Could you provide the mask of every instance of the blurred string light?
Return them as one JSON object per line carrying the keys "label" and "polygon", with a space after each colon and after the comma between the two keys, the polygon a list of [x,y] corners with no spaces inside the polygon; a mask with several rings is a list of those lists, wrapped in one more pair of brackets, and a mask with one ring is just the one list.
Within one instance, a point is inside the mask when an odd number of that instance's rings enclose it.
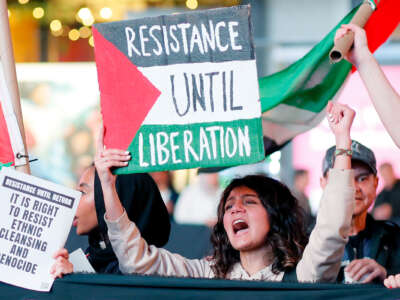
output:
{"label": "blurred string light", "polygon": [[62,24],[60,20],[56,19],[50,22],[50,29],[52,34],[57,37],[57,36],[61,36],[63,32]]}
{"label": "blurred string light", "polygon": [[94,40],[93,36],[91,36],[88,41],[89,45],[93,47],[94,47]]}
{"label": "blurred string light", "polygon": [[83,20],[83,25],[88,26],[92,26],[95,20],[92,16],[91,18]]}
{"label": "blurred string light", "polygon": [[111,18],[113,13],[111,8],[107,7],[103,7],[100,11],[100,15],[103,19],[107,19],[106,20]]}
{"label": "blurred string light", "polygon": [[78,17],[82,20],[87,19],[93,16],[92,15],[92,14],[89,8],[85,7],[84,7],[80,9],[77,14],[78,14]]}
{"label": "blurred string light", "polygon": [[56,36],[57,37],[62,35],[64,31],[63,32],[63,28],[59,29],[61,30],[53,31],[51,31],[52,35]]}
{"label": "blurred string light", "polygon": [[187,0],[186,2],[186,6],[190,9],[194,10],[195,9],[198,7],[198,1],[196,0]]}
{"label": "blurred string light", "polygon": [[89,8],[85,7],[84,7],[80,9],[77,14],[77,20],[86,26],[92,26],[95,20]]}
{"label": "blurred string light", "polygon": [[81,38],[88,38],[90,37],[92,33],[90,28],[85,26],[82,26],[79,30],[80,39]]}
{"label": "blurred string light", "polygon": [[[62,36],[67,37],[74,42],[80,38],[87,38],[90,46],[94,47],[94,42],[91,27],[96,20],[90,8],[86,7],[82,7],[77,11],[71,11],[75,17],[76,21],[84,25],[71,30],[68,26],[62,24],[60,20],[54,18],[49,24],[50,30],[52,35],[58,37]],[[36,1],[24,0],[18,0],[18,4],[24,5],[30,3],[30,7],[32,7],[32,17],[38,20],[44,18],[46,14],[50,14],[42,7],[37,5]],[[134,2],[130,2],[125,8],[134,11],[140,11],[145,10],[148,6],[147,0],[135,0]],[[112,7],[104,6],[98,12],[98,17],[103,20],[109,20],[116,17]],[[199,4],[199,0],[186,0],[185,3],[187,8],[194,10],[198,8]],[[12,12],[8,9],[8,17],[12,17]],[[160,0],[151,0],[154,1],[162,1]],[[117,14],[118,16],[118,9]]]}
{"label": "blurred string light", "polygon": [[43,18],[43,17],[45,13],[43,8],[41,7],[37,7],[35,8],[34,8],[32,12],[33,16],[35,19],[39,19]]}
{"label": "blurred string light", "polygon": [[61,30],[62,28],[62,24],[60,20],[56,19],[50,22],[50,28],[52,32],[56,32]]}
{"label": "blurred string light", "polygon": [[79,39],[80,35],[79,31],[77,29],[73,29],[69,31],[68,36],[70,40],[75,41]]}

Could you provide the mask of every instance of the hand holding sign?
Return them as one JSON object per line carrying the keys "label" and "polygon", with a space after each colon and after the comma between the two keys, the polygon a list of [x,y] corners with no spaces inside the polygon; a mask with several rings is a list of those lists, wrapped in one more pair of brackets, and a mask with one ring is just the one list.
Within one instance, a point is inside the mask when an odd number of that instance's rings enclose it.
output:
{"label": "hand holding sign", "polygon": [[95,166],[101,182],[106,210],[106,214],[110,220],[114,220],[121,216],[124,211],[123,207],[118,196],[115,185],[116,175],[112,174],[111,169],[115,167],[127,166],[128,162],[131,158],[128,152],[124,150],[114,149],[105,149],[103,141],[104,137],[104,127],[102,127],[101,131],[98,138],[97,146],[97,150],[95,158]]}
{"label": "hand holding sign", "polygon": [[52,257],[56,260],[50,270],[50,274],[55,278],[62,278],[63,274],[68,274],[73,272],[73,267],[72,263],[68,260],[69,256],[69,255],[68,251],[64,248],[60,248]]}
{"label": "hand holding sign", "polygon": [[258,162],[264,158],[261,115],[254,48],[251,30],[249,5],[165,16],[97,24],[93,28],[98,76],[104,125],[107,129],[104,139],[105,146],[114,149],[127,149],[133,154],[127,165],[116,170],[115,174],[124,174],[201,167],[228,166]]}
{"label": "hand holding sign", "polygon": [[[55,260],[50,256],[65,244],[81,194],[80,192],[66,188],[44,180],[15,171],[10,168],[3,168],[0,173],[0,198],[4,200],[0,212],[0,281],[26,288],[41,291],[49,291],[54,280],[50,273]],[[67,253],[61,252],[59,261],[68,271],[68,265],[66,261]],[[61,276],[59,264],[52,274],[57,277]]]}
{"label": "hand holding sign", "polygon": [[116,175],[112,175],[111,168],[116,167],[120,167],[127,166],[130,159],[130,155],[128,151],[116,149],[105,149],[103,141],[104,135],[104,127],[102,127],[100,133],[98,137],[97,146],[97,150],[95,158],[95,165],[101,181],[104,184],[111,183],[111,184],[115,183]]}

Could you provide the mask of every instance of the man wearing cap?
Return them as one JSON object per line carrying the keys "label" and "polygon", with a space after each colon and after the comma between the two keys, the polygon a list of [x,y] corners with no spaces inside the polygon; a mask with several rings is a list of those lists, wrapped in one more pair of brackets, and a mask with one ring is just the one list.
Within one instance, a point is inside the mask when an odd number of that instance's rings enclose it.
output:
{"label": "man wearing cap", "polygon": [[355,199],[355,206],[352,221],[349,240],[346,245],[342,262],[342,267],[338,277],[338,281],[347,283],[358,282],[364,283],[377,282],[382,282],[388,275],[400,273],[400,227],[391,222],[374,220],[372,216],[368,214],[368,210],[375,200],[378,181],[375,156],[371,150],[358,142],[353,140],[351,145],[351,149],[336,149],[332,147],[327,150],[323,162],[323,176],[320,181],[322,189],[327,184],[328,170],[332,167],[335,157],[339,155],[348,155],[352,157],[352,169],[354,169],[354,177],[356,190]]}

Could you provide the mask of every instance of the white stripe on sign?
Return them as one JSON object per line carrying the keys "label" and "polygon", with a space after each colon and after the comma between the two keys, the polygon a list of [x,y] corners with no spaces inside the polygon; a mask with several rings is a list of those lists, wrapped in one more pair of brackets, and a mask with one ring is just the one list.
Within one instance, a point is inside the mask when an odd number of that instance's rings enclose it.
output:
{"label": "white stripe on sign", "polygon": [[201,123],[219,121],[231,121],[237,119],[251,119],[261,116],[261,107],[259,99],[259,91],[255,60],[250,61],[240,61],[217,63],[203,63],[181,64],[143,68],[138,68],[162,93],[142,124],[145,125],[180,124]]}

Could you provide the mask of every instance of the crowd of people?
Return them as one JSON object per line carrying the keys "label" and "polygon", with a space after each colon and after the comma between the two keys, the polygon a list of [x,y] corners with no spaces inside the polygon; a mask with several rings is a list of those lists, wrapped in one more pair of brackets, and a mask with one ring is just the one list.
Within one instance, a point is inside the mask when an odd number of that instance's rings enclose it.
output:
{"label": "crowd of people", "polygon": [[[185,191],[187,200],[178,200],[167,173],[153,175],[154,181],[147,174],[113,175],[110,169],[127,165],[131,155],[124,150],[104,148],[102,133],[99,138],[94,164],[83,173],[78,187],[83,193],[74,222],[78,234],[87,234],[89,239],[89,259],[98,273],[147,274],[189,277],[281,281],[358,283],[383,283],[389,288],[400,288],[400,227],[394,222],[383,220],[391,218],[395,220],[399,215],[399,182],[393,175],[393,168],[389,165],[382,165],[380,171],[386,184],[383,191],[377,198],[378,170],[375,156],[372,150],[351,138],[351,128],[356,112],[347,105],[329,102],[327,108],[327,119],[336,144],[327,150],[324,158],[320,181],[323,192],[314,226],[304,190],[308,174],[303,169],[296,172],[297,183],[293,192],[283,183],[263,175],[249,175],[234,180],[221,192],[214,180],[199,179],[199,185],[207,182],[208,190],[198,186]],[[397,116],[400,112],[400,97],[390,84],[369,50],[364,30],[350,23],[338,30],[335,39],[339,38],[349,31],[354,31],[354,46],[346,58],[356,66],[383,124],[396,144],[400,149],[400,129]],[[195,221],[211,226],[212,255],[201,259],[188,259],[162,248],[168,239],[171,215],[175,208],[176,218],[186,218],[185,213],[178,213],[180,206],[197,206],[196,202],[209,205],[203,219]],[[55,278],[74,271],[65,249],[61,249],[54,255],[55,263],[50,271]],[[375,201],[373,217],[369,211]],[[219,202],[215,202],[215,194],[220,194]],[[192,207],[191,211],[195,214],[199,209]],[[312,228],[309,235],[306,227]]]}

